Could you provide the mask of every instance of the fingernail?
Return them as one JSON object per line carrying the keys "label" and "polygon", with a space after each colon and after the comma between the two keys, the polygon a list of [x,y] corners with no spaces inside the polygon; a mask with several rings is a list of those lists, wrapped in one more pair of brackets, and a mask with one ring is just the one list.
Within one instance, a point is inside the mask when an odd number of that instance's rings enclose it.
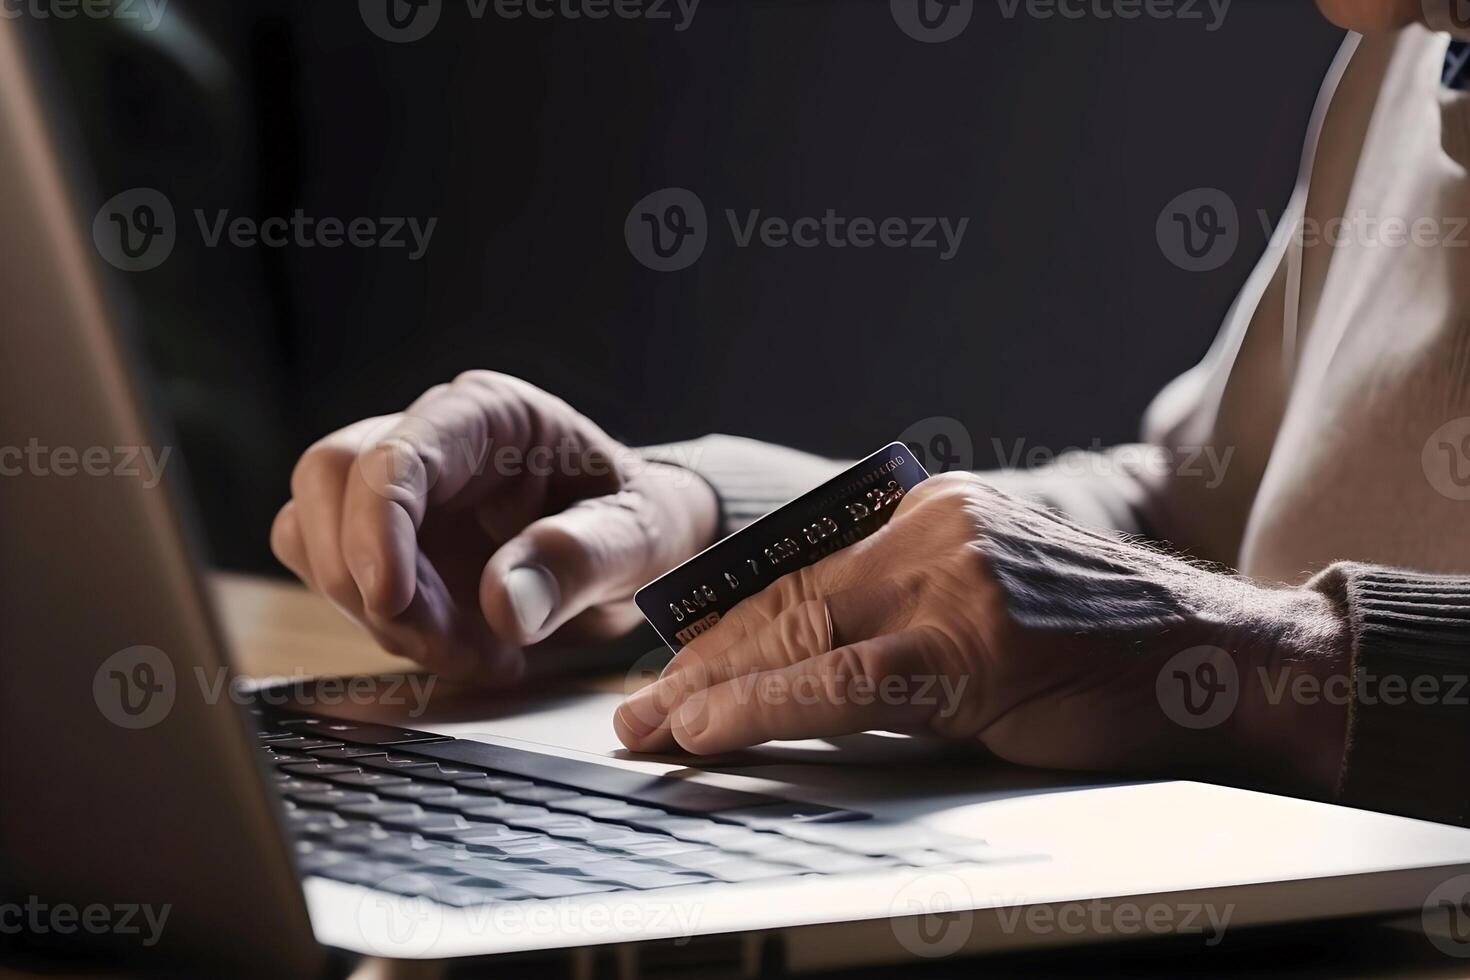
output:
{"label": "fingernail", "polygon": [[706,691],[699,691],[688,698],[675,712],[672,721],[675,729],[682,729],[683,733],[692,737],[697,737],[705,731],[709,723],[709,699]]}
{"label": "fingernail", "polygon": [[636,739],[644,739],[658,728],[659,720],[647,690],[636,693],[628,698],[617,710],[617,715]]}
{"label": "fingernail", "polygon": [[505,586],[511,604],[523,633],[527,636],[535,635],[547,621],[559,598],[559,586],[547,570],[537,565],[527,565],[514,568],[506,575]]}

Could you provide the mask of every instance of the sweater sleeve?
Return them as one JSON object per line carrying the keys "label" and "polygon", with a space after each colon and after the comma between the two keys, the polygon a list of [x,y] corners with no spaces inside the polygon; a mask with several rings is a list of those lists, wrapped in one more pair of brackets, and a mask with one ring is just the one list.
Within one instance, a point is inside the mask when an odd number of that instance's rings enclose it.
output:
{"label": "sweater sleeve", "polygon": [[[721,507],[720,535],[729,534],[824,482],[853,464],[751,439],[719,434],[682,442],[641,448],[643,458],[690,469],[705,479],[715,492]],[[1132,533],[1149,533],[1142,516],[1145,495],[1134,471],[1137,461],[1147,459],[1151,447],[1125,445],[1103,452],[1075,451],[1036,468],[993,470],[978,475],[1005,491],[1054,508],[1085,524]]]}
{"label": "sweater sleeve", "polygon": [[1423,574],[1342,562],[1324,571],[1312,584],[1336,600],[1352,629],[1351,691],[1346,752],[1337,797],[1343,804],[1449,823],[1470,824],[1470,783],[1454,771],[1470,756],[1470,578]]}

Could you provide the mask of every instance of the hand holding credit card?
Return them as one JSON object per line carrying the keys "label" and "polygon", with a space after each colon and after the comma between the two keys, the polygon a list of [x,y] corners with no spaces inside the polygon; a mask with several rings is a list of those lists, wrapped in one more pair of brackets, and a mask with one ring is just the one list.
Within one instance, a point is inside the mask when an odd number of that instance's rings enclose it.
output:
{"label": "hand holding credit card", "polygon": [[889,520],[905,494],[929,476],[902,442],[888,445],[831,480],[727,537],[637,591],[636,604],[667,645],[675,652],[719,621],[731,608],[782,577],[872,535]]}

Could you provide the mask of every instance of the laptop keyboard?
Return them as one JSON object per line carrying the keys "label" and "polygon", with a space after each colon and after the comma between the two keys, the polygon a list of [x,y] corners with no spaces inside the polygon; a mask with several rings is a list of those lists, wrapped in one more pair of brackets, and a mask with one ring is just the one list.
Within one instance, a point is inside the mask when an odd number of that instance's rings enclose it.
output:
{"label": "laptop keyboard", "polygon": [[729,883],[964,863],[983,858],[984,843],[944,834],[908,839],[899,847],[864,845],[862,852],[823,842],[823,826],[869,818],[867,814],[711,787],[533,752],[384,726],[297,715],[285,716],[255,709],[260,748],[281,797],[302,873],[463,907],[503,901],[542,899],[717,882]]}

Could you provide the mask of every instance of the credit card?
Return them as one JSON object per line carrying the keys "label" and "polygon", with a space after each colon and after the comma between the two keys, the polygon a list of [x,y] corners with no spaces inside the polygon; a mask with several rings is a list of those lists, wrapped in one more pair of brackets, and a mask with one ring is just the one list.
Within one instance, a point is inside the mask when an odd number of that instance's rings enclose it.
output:
{"label": "credit card", "polygon": [[635,603],[666,644],[675,652],[709,629],[742,600],[756,594],[780,578],[870,536],[889,520],[903,497],[929,475],[904,443],[895,441],[838,476],[728,536],[642,588],[635,595]]}

